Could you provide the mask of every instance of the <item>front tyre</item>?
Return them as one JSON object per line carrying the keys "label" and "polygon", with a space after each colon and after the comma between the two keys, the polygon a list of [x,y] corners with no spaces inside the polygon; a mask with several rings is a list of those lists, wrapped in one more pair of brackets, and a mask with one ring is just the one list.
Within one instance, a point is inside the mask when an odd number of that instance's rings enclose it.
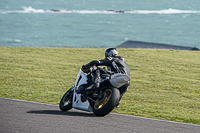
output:
{"label": "front tyre", "polygon": [[104,116],[108,114],[118,105],[120,97],[120,93],[118,89],[116,88],[111,87],[107,88],[107,89],[103,91],[104,95],[104,99],[99,102],[98,99],[92,107],[93,109],[93,113],[97,116]]}
{"label": "front tyre", "polygon": [[70,89],[65,93],[60,101],[59,107],[61,111],[67,111],[71,109],[72,107],[73,92],[75,92],[71,89],[73,89],[73,87]]}

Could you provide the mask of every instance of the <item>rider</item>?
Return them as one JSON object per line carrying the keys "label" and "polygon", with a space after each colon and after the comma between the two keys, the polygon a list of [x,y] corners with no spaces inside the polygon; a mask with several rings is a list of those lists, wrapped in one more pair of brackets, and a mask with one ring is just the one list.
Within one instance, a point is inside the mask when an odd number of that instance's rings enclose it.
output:
{"label": "rider", "polygon": [[[107,48],[105,52],[105,58],[101,60],[94,60],[87,64],[82,66],[82,71],[86,73],[92,72],[90,73],[92,81],[91,86],[86,88],[87,91],[98,91],[98,90],[100,86],[100,82],[101,78],[105,78],[107,76],[111,75],[115,73],[119,73],[126,74],[129,76],[130,76],[130,72],[128,67],[124,58],[120,56],[118,56],[118,52],[116,48]],[[107,66],[108,71],[102,68],[96,66]],[[126,89],[128,89],[129,84],[128,84]]]}

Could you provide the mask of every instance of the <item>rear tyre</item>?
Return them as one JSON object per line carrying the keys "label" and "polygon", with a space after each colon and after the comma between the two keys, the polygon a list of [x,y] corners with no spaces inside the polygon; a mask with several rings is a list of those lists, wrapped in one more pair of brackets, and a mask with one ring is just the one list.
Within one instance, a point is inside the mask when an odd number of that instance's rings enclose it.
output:
{"label": "rear tyre", "polygon": [[97,116],[104,116],[108,114],[118,105],[120,97],[120,93],[118,89],[116,88],[111,87],[107,88],[107,89],[103,91],[104,95],[104,99],[99,102],[97,98],[97,100],[92,107],[93,109],[93,113]]}
{"label": "rear tyre", "polygon": [[70,89],[65,93],[60,101],[59,107],[61,111],[67,111],[71,109],[72,107],[73,92],[72,88]]}

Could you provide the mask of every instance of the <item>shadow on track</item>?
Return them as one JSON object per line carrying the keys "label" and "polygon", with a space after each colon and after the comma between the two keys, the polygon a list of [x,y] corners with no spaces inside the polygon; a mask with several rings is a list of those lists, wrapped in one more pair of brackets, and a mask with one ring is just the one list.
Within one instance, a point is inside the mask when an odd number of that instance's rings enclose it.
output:
{"label": "shadow on track", "polygon": [[57,110],[34,110],[32,111],[27,111],[27,113],[42,114],[58,115],[62,115],[75,116],[91,117],[96,117],[94,114],[85,112],[74,112],[72,111],[68,112],[64,112]]}

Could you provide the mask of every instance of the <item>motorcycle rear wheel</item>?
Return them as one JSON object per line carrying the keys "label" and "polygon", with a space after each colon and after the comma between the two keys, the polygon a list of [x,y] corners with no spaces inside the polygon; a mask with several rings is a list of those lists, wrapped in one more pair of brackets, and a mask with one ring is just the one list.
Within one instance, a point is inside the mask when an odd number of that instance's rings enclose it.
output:
{"label": "motorcycle rear wheel", "polygon": [[95,103],[92,107],[93,109],[93,113],[97,116],[104,116],[108,114],[118,105],[120,97],[120,93],[118,89],[116,88],[111,87],[107,88],[107,89],[103,91],[104,95],[105,95],[103,101],[102,99],[100,103],[98,100],[98,98]]}
{"label": "motorcycle rear wheel", "polygon": [[68,110],[72,109],[72,104],[73,94],[73,90],[72,92],[70,88],[63,96],[60,101],[59,107],[61,111],[68,111]]}

